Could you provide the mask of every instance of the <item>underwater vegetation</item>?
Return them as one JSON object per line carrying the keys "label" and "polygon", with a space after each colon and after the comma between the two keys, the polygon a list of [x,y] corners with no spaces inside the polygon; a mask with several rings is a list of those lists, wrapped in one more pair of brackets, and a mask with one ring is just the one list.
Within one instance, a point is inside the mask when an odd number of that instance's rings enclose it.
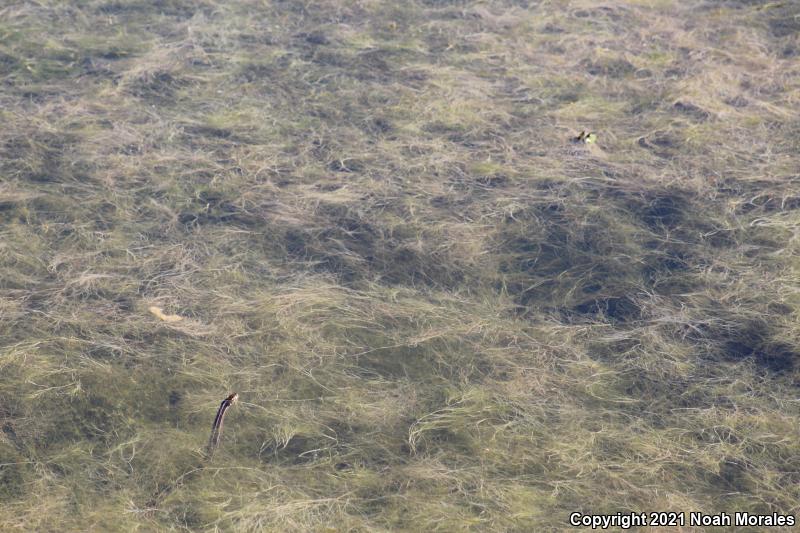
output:
{"label": "underwater vegetation", "polygon": [[[666,511],[800,513],[800,4],[747,0],[475,1],[291,0],[41,0],[0,5],[0,531],[545,531],[567,529],[569,514]],[[237,406],[226,411],[219,401],[237,390]]]}

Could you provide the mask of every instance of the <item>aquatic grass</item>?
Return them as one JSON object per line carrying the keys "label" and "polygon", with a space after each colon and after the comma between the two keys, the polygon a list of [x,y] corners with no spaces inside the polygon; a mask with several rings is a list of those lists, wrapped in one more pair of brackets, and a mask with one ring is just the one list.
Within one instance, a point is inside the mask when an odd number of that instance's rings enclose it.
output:
{"label": "aquatic grass", "polygon": [[[476,2],[220,2],[93,0],[85,3],[43,2],[4,7],[0,29],[0,426],[0,530],[530,531],[566,527],[569,512],[724,511],[797,513],[799,480],[797,279],[798,47],[793,3],[711,2]],[[212,464],[202,454],[219,400],[235,390],[239,393]],[[581,130],[598,132],[592,145],[570,143]]]}

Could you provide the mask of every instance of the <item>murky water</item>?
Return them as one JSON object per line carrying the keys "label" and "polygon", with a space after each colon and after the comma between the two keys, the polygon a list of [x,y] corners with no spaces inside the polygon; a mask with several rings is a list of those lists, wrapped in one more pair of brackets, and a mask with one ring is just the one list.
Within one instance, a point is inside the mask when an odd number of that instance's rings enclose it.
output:
{"label": "murky water", "polygon": [[[0,530],[463,531],[527,531],[565,528],[570,512],[731,511],[791,514],[799,502],[797,290],[798,160],[798,7],[792,2],[376,2],[139,0],[0,5]],[[220,402],[236,391],[211,460],[205,449]]]}

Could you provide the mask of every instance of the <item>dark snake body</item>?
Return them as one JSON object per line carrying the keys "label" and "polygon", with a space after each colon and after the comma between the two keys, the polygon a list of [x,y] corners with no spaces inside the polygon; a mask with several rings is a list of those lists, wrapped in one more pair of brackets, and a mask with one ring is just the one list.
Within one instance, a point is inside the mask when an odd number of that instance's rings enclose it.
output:
{"label": "dark snake body", "polygon": [[231,407],[238,399],[238,393],[233,393],[222,401],[219,408],[212,426],[212,429],[207,448],[207,452],[210,460],[219,444],[222,432],[224,417],[229,407]]}
{"label": "dark snake body", "polygon": [[[192,478],[204,469],[203,461],[198,461],[173,482],[168,484],[155,493],[148,501],[146,505],[148,513],[154,512],[159,506],[161,501],[178,487],[182,486],[187,480]],[[233,393],[224,400],[221,403],[212,426],[212,430],[207,449],[207,455],[206,459],[210,461],[216,448],[218,447],[220,441],[225,413],[238,399],[238,393]]]}

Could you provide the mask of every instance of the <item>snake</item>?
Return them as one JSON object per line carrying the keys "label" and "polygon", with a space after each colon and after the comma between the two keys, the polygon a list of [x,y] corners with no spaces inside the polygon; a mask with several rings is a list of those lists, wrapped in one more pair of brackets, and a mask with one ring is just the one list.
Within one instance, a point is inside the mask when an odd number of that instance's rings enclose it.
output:
{"label": "snake", "polygon": [[216,415],[212,428],[207,448],[209,460],[212,457],[214,452],[219,445],[222,432],[224,417],[227,411],[238,399],[238,393],[234,392],[222,401]]}

